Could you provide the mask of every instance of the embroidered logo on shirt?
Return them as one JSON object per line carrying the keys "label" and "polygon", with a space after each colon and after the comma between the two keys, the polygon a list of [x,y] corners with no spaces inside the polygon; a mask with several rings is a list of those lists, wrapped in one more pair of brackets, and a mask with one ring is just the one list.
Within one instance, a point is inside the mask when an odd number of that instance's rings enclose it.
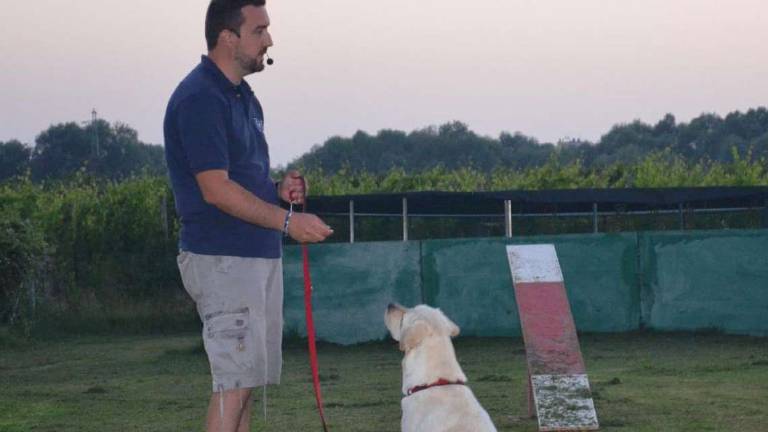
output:
{"label": "embroidered logo on shirt", "polygon": [[253,120],[256,126],[260,133],[264,134],[264,121],[256,117],[254,117]]}

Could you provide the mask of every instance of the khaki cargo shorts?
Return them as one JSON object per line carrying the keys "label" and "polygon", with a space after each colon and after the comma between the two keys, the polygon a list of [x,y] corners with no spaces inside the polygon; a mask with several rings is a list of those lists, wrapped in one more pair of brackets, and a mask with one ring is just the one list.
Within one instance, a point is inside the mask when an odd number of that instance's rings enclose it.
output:
{"label": "khaki cargo shorts", "polygon": [[210,365],[214,392],[243,388],[250,388],[271,384],[279,384],[282,364],[283,296],[282,259],[273,259],[202,255],[183,251],[176,257],[185,289],[194,301],[203,324],[203,341]]}

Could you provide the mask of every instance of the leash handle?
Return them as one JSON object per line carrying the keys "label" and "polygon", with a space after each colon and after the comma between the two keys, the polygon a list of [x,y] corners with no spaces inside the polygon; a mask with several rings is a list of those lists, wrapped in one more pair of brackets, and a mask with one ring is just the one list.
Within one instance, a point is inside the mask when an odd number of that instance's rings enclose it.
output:
{"label": "leash handle", "polygon": [[[304,203],[302,207],[304,212],[306,209],[306,182],[304,176],[299,175],[291,178],[299,179],[301,183],[304,190]],[[298,201],[297,191],[289,191],[289,202],[292,208],[294,204]]]}

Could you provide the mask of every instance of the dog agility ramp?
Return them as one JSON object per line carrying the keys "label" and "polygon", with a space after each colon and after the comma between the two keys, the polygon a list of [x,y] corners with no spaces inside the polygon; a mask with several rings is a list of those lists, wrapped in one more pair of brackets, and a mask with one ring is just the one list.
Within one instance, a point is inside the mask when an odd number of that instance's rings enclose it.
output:
{"label": "dog agility ramp", "polygon": [[540,431],[570,431],[597,430],[599,426],[571,311],[568,301],[560,265],[553,245],[507,245],[507,253],[519,312],[526,351],[529,378],[528,385],[529,415],[533,415],[534,405]]}

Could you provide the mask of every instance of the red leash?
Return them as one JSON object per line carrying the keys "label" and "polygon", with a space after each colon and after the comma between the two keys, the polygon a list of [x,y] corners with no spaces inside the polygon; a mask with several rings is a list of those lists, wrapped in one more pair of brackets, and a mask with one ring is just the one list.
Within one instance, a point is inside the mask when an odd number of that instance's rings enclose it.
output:
{"label": "red leash", "polygon": [[[315,331],[312,310],[312,290],[313,290],[310,271],[308,247],[306,243],[301,243],[302,250],[304,285],[304,300],[309,351],[310,357],[310,363],[313,381],[314,392],[318,409],[324,432],[328,432],[328,430],[324,414],[319,377],[318,358],[317,353]],[[302,211],[306,211],[306,196]],[[305,180],[301,177],[302,182]]]}
{"label": "red leash", "polygon": [[315,335],[315,331],[312,312],[312,303],[311,299],[312,293],[312,285],[309,265],[308,246],[302,243],[303,268],[304,278],[304,292],[306,319],[310,359],[315,397],[324,432],[328,431],[324,414],[319,378],[318,362]]}

